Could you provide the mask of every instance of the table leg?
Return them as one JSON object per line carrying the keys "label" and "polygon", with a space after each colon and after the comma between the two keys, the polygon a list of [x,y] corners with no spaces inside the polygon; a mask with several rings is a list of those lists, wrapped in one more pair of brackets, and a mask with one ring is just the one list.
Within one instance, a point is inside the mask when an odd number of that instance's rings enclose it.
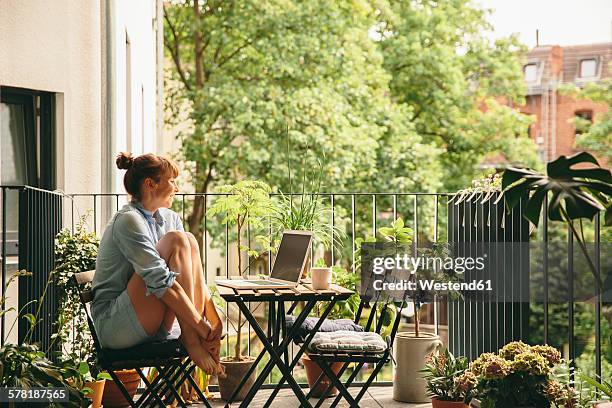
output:
{"label": "table leg", "polygon": [[[305,351],[308,346],[323,323],[326,318],[332,310],[337,300],[331,299],[328,304],[328,305],[319,319],[312,331],[309,335],[306,340],[301,346],[293,360],[289,366],[290,372],[296,366],[300,358]],[[284,376],[283,376],[271,394],[266,403],[263,407],[268,407],[276,396],[280,390],[286,379]],[[297,325],[297,319],[292,328],[298,327],[302,324]],[[310,313],[310,310],[307,311]]]}
{"label": "table leg", "polygon": [[[242,301],[237,301],[238,306],[243,312],[251,324],[256,333],[260,338],[264,347],[268,352],[270,356],[270,360],[245,398],[240,405],[242,407],[247,407],[250,402],[261,385],[262,381],[270,372],[274,365],[278,367],[282,374],[287,380],[303,407],[311,407],[310,403],[306,399],[300,387],[290,374],[287,367],[279,356],[275,348],[270,342],[256,320],[246,307]],[[309,304],[309,309],[304,309],[296,321],[296,323],[299,323],[297,327],[292,327],[287,338],[283,340],[280,347],[286,347],[290,342],[292,337],[297,333],[297,329],[301,324],[316,302],[312,300]]]}

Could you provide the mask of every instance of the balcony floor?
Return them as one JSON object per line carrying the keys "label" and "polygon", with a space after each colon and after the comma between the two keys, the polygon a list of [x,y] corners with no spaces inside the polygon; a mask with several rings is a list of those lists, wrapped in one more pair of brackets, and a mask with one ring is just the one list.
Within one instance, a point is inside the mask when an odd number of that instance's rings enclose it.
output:
{"label": "balcony floor", "polygon": [[[367,408],[394,408],[398,407],[409,408],[430,408],[431,404],[427,403],[421,404],[412,404],[397,402],[392,399],[392,387],[388,386],[382,386],[380,387],[369,387],[369,394],[367,392],[360,402],[360,407]],[[282,389],[270,407],[276,408],[299,407],[299,400],[294,396],[291,389]],[[272,390],[265,389],[259,391],[250,405],[252,407],[262,407],[266,401]],[[223,407],[225,403],[224,401],[217,399],[210,404],[214,407]],[[359,388],[350,388],[351,394],[356,395]],[[337,407],[348,407],[349,405],[344,400]],[[321,406],[328,407],[334,399],[329,398],[329,401]],[[309,402],[314,406],[318,400],[312,398]],[[192,407],[203,407],[203,403],[196,405],[192,405]],[[239,403],[234,403],[231,407],[238,407]]]}

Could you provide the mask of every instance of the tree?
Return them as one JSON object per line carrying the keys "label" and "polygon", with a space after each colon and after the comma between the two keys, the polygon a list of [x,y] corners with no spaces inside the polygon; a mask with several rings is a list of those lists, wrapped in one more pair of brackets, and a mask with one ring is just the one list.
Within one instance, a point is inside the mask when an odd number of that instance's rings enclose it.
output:
{"label": "tree", "polygon": [[[463,187],[478,171],[475,167],[487,153],[502,152],[510,161],[533,166],[537,159],[531,141],[524,136],[530,119],[504,103],[515,105],[522,101],[523,85],[519,55],[522,50],[514,39],[501,40],[490,46],[480,32],[487,27],[484,13],[462,0],[440,3],[427,1],[345,0],[341,1],[253,0],[221,2],[193,0],[170,2],[165,9],[165,46],[172,61],[167,89],[169,118],[176,123],[186,118],[189,125],[180,133],[182,162],[187,163],[196,193],[208,193],[213,185],[235,182],[243,177],[260,179],[286,193],[290,188],[286,165],[287,126],[290,143],[289,161],[313,169],[322,160],[326,184],[321,191],[436,191]],[[201,237],[205,203],[201,196],[190,203],[189,230]]]}
{"label": "tree", "polygon": [[[431,191],[439,188],[438,152],[434,146],[423,141],[406,118],[409,114],[408,106],[392,102],[388,86],[389,77],[382,66],[382,56],[376,43],[369,38],[368,31],[374,22],[375,10],[367,1],[358,0],[341,2],[280,0],[203,3],[196,0],[170,4],[165,11],[165,45],[173,62],[168,104],[174,118],[182,117],[177,110],[187,107],[190,127],[179,135],[182,143],[181,159],[189,165],[195,192],[209,192],[212,185],[232,182],[243,176],[261,179],[286,192],[288,188],[285,156],[286,144],[285,127],[289,127],[291,146],[289,160],[311,169],[322,159],[327,190],[356,189],[377,190],[374,180],[380,180],[383,186]],[[202,198],[195,198],[189,218],[189,228],[196,235],[201,235],[204,204]],[[413,170],[391,178],[385,164]]]}
{"label": "tree", "polygon": [[441,1],[425,0],[402,1],[390,0],[381,8],[377,31],[386,69],[392,77],[391,90],[398,102],[405,103],[412,110],[408,120],[413,123],[417,133],[443,150],[441,158],[446,191],[454,191],[468,185],[475,175],[475,168],[487,154],[502,153],[509,161],[533,167],[538,163],[535,147],[526,132],[531,119],[519,113],[515,107],[524,103],[525,88],[521,68],[521,56],[526,49],[513,37],[498,40],[491,44],[484,34],[491,28],[486,21],[487,11],[473,7],[468,0]]}
{"label": "tree", "polygon": [[609,165],[612,161],[612,111],[609,109],[612,104],[612,78],[606,78],[599,82],[595,82],[587,83],[582,89],[576,88],[573,84],[564,86],[560,91],[577,99],[587,99],[607,106],[607,111],[596,116],[592,124],[585,119],[575,118],[575,125],[584,129],[584,131],[576,141],[576,147],[586,149],[604,160]]}

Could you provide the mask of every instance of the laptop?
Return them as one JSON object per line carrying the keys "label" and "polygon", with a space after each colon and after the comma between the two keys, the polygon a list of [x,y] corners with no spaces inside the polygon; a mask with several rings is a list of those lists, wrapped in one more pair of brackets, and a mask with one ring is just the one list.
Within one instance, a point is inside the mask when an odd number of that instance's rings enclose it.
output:
{"label": "laptop", "polygon": [[286,230],[283,233],[280,245],[274,263],[271,273],[269,277],[253,279],[217,279],[215,284],[238,289],[269,289],[292,288],[297,286],[306,263],[311,246],[313,237],[313,233],[308,231],[302,231]]}

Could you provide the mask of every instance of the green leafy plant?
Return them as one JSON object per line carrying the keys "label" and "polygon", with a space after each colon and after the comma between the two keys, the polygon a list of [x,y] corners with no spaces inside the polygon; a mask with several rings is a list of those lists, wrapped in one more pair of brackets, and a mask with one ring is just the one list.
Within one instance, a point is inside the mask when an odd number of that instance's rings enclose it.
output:
{"label": "green leafy plant", "polygon": [[609,399],[612,399],[612,382],[608,381],[602,379],[601,382],[597,381],[596,379],[583,374],[581,374],[580,377],[581,379],[591,386],[595,388],[599,391]]}
{"label": "green leafy plant", "polygon": [[80,218],[73,233],[68,229],[62,229],[55,238],[55,267],[53,271],[59,301],[58,314],[54,324],[56,332],[51,335],[54,342],[59,342],[61,349],[58,353],[58,358],[79,367],[79,372],[84,370],[83,362],[87,363],[88,371],[83,374],[87,376],[87,381],[97,378],[100,372],[95,356],[92,336],[88,326],[86,313],[81,306],[78,288],[74,284],[72,279],[75,273],[96,269],[95,265],[99,244],[99,240],[95,233],[87,231],[86,226],[88,213]]}
{"label": "green leafy plant", "polygon": [[529,406],[534,406],[539,408],[558,407],[574,407],[576,399],[575,391],[569,385],[554,377],[554,369],[562,363],[560,352],[551,346],[530,346],[518,340],[507,344],[496,353],[484,353],[471,363],[464,375],[474,377],[477,382],[475,394],[480,400],[482,408]]}
{"label": "green leafy plant", "polygon": [[21,388],[44,387],[55,387],[68,389],[69,401],[50,405],[60,407],[81,407],[83,402],[83,395],[80,387],[75,387],[69,382],[82,377],[77,369],[67,364],[56,364],[45,358],[44,352],[40,351],[36,345],[30,344],[8,344],[0,348],[0,387],[16,387]]}
{"label": "green leafy plant", "polygon": [[[242,244],[241,233],[244,226],[249,224],[253,229],[264,228],[263,220],[275,212],[275,204],[270,197],[270,187],[265,183],[258,181],[244,180],[232,185],[221,186],[218,190],[222,195],[217,198],[206,214],[211,217],[219,215],[223,217],[222,223],[235,226],[237,236],[237,250],[238,270],[239,274],[243,275],[242,264],[242,253],[246,251],[247,257],[258,257],[259,253],[256,249]],[[242,313],[238,311],[237,336],[233,357],[234,361],[242,361],[244,358],[241,351],[241,327],[243,326]],[[269,240],[263,236],[258,236],[254,239],[267,250],[271,249]]]}
{"label": "green leafy plant", "polygon": [[468,360],[464,357],[455,358],[446,348],[443,353],[433,353],[428,356],[426,366],[420,371],[427,382],[427,391],[428,395],[443,401],[447,401],[462,402],[469,405],[476,383],[475,376],[471,375],[465,375],[468,365]]}
{"label": "green leafy plant", "polygon": [[[611,203],[612,189],[612,176],[609,170],[601,168],[595,158],[590,153],[582,152],[569,157],[562,156],[547,164],[547,174],[543,175],[530,169],[508,168],[504,173],[502,180],[503,195],[510,210],[520,203],[522,197],[528,196],[527,202],[524,209],[524,216],[537,227],[544,200],[551,193],[548,203],[548,218],[553,221],[563,221],[569,226],[575,239],[578,243],[597,282],[601,289],[602,285],[600,275],[587,250],[583,234],[578,231],[573,221],[581,219],[592,219],[602,211],[605,211],[605,225],[612,225],[612,207]],[[573,168],[577,165],[590,165],[590,168]]]}
{"label": "green leafy plant", "polygon": [[341,247],[347,233],[338,225],[330,225],[333,210],[330,206],[323,203],[320,194],[321,187],[323,183],[324,171],[324,166],[321,161],[317,160],[317,166],[313,166],[311,171],[308,171],[305,159],[306,155],[302,157],[300,170],[301,174],[301,187],[299,195],[295,195],[293,189],[293,180],[291,176],[290,142],[288,126],[284,130],[287,143],[286,165],[289,184],[289,194],[285,195],[281,192],[279,196],[279,204],[276,212],[272,219],[276,237],[284,230],[304,230],[313,232],[314,240],[327,249],[332,246]]}
{"label": "green leafy plant", "polygon": [[[332,266],[332,281],[338,285],[355,292],[355,293],[345,300],[337,301],[328,316],[329,319],[355,319],[356,314],[360,303],[360,298],[358,294],[358,285],[360,278],[359,273],[353,273],[348,271],[344,268],[339,266]],[[316,307],[311,313],[311,315],[320,317],[322,311],[326,309],[328,302],[319,302]],[[315,264],[318,267],[326,267],[325,262],[321,260]]]}
{"label": "green leafy plant", "polygon": [[[16,387],[21,388],[44,387],[53,387],[64,388],[68,391],[69,402],[52,403],[48,406],[61,407],[83,407],[89,405],[84,398],[86,393],[82,383],[83,375],[72,365],[68,363],[55,363],[47,359],[44,352],[39,349],[38,345],[31,343],[32,335],[37,324],[41,321],[40,314],[41,310],[39,306],[35,314],[22,314],[24,308],[28,305],[37,303],[40,307],[46,295],[48,286],[52,279],[52,274],[50,274],[41,297],[30,301],[22,307],[11,326],[8,335],[19,319],[23,318],[29,323],[29,329],[23,341],[18,344],[6,344],[0,348],[0,387]],[[19,276],[29,277],[33,273],[21,270],[12,275],[7,282],[7,289]],[[1,309],[0,315],[4,315],[15,308],[6,308],[6,289],[0,300]]]}

